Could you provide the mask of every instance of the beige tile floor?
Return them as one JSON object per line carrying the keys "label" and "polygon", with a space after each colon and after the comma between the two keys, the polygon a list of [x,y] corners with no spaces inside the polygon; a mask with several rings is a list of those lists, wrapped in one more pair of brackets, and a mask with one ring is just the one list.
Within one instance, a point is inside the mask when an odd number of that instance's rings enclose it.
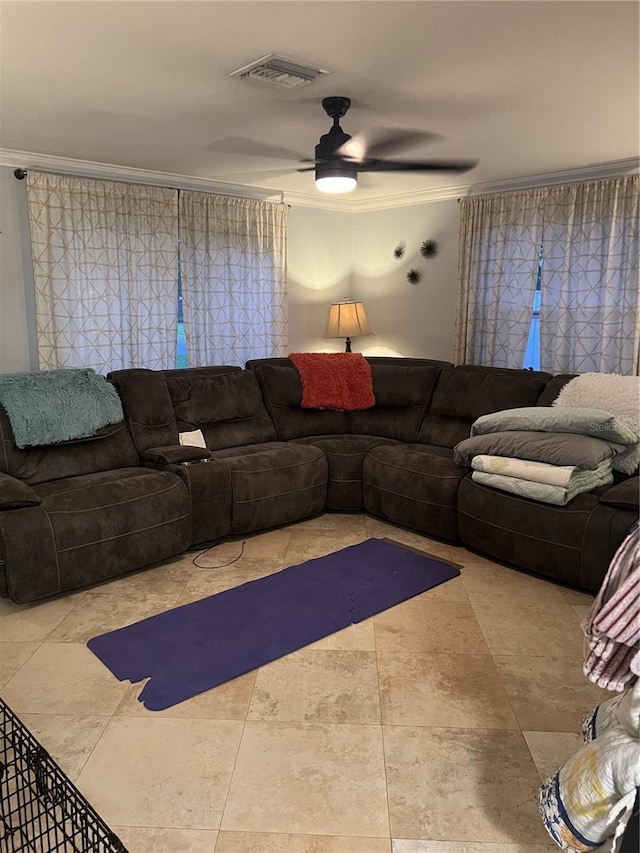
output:
{"label": "beige tile floor", "polygon": [[[190,554],[112,583],[30,607],[0,601],[0,693],[134,853],[541,853],[553,850],[537,816],[536,793],[541,780],[577,749],[580,719],[607,694],[588,684],[581,673],[582,643],[579,623],[591,598],[502,567],[464,550],[438,543],[360,515],[330,515],[247,539],[240,560],[241,541],[223,543],[200,559],[208,568],[195,568]],[[370,536],[387,536],[462,564],[461,577],[165,712],[147,712],[136,700],[142,686],[118,682],[84,646],[89,637],[360,541]]]}

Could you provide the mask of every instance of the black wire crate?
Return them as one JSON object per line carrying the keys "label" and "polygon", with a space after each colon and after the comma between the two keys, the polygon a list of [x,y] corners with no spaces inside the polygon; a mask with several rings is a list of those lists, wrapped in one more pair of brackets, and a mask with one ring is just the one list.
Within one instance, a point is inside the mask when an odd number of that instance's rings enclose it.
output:
{"label": "black wire crate", "polygon": [[125,846],[109,828],[41,745],[5,703],[0,698],[0,850],[4,853],[127,853]]}

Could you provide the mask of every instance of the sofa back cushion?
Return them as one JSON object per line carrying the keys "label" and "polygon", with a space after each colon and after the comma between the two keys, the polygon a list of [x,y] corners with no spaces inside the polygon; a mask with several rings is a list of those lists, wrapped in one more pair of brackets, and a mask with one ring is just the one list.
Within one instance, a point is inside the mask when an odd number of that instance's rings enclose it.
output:
{"label": "sofa back cushion", "polygon": [[403,365],[373,362],[371,366],[374,394],[376,403],[373,408],[348,413],[351,433],[386,437],[411,442],[416,440],[419,427],[428,408],[441,367],[437,365],[423,364]]}
{"label": "sofa back cushion", "polygon": [[32,485],[79,475],[138,465],[138,456],[127,428],[124,422],[109,425],[99,430],[92,436],[52,445],[32,447],[20,449],[16,446],[10,423],[4,408],[0,407],[0,470]]}
{"label": "sofa back cushion", "polygon": [[256,378],[253,374],[236,366],[214,366],[179,370],[155,371],[136,369],[113,372],[108,377],[116,386],[122,399],[126,419],[139,453],[152,448],[179,444],[179,433],[198,429],[202,431],[208,448],[213,450],[274,440],[276,436],[275,428],[266,410]]}
{"label": "sofa back cushion", "polygon": [[546,373],[469,365],[465,365],[453,368],[443,368],[438,378],[429,410],[421,426],[418,438],[420,442],[451,448],[460,441],[469,437],[471,424],[482,415],[502,410],[535,405],[550,376]]}
{"label": "sofa back cushion", "polygon": [[137,451],[141,453],[148,449],[178,444],[178,430],[175,415],[164,372],[145,369],[128,369],[109,373],[107,377],[115,385],[121,398],[125,415],[125,420],[130,431]]}
{"label": "sofa back cushion", "polygon": [[200,373],[191,376],[189,371],[178,372],[166,380],[179,432],[201,429],[209,450],[218,450],[226,448],[273,441],[277,438],[276,429],[266,409],[257,379],[253,372],[240,370],[223,374],[204,375]]}
{"label": "sofa back cushion", "polygon": [[247,362],[247,368],[256,373],[264,398],[281,440],[289,440],[317,435],[354,434],[374,435],[408,441],[415,441],[418,428],[426,410],[441,367],[449,363],[422,359],[383,357],[371,357],[366,359],[371,366],[374,394],[377,404],[371,408],[347,413],[343,412],[301,408],[302,387],[299,375],[292,362],[286,358],[258,359]]}
{"label": "sofa back cushion", "polygon": [[553,376],[549,379],[536,403],[537,406],[551,406],[564,386],[572,379],[576,377],[576,374],[561,374]]}
{"label": "sofa back cushion", "polygon": [[313,435],[346,434],[350,432],[348,414],[343,412],[302,408],[302,386],[298,372],[288,359],[273,359],[273,365],[266,360],[259,364],[248,363],[248,372],[253,372],[259,383],[266,406],[277,430],[278,439],[285,441]]}

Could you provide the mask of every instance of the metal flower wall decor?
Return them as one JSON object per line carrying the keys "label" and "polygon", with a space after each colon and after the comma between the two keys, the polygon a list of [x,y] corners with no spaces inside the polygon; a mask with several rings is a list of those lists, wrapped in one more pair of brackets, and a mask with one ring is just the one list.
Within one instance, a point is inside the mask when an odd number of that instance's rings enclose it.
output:
{"label": "metal flower wall decor", "polygon": [[428,259],[436,256],[438,252],[438,244],[435,240],[427,239],[422,244],[420,250],[421,255],[426,259]]}
{"label": "metal flower wall decor", "polygon": [[[420,246],[420,253],[423,258],[430,259],[437,255],[439,248],[437,241],[430,239],[425,239]],[[407,281],[411,284],[418,284],[422,278],[422,272],[412,267],[406,274]],[[401,240],[395,247],[393,251],[393,255],[396,260],[400,260],[405,256],[406,250],[406,240]]]}

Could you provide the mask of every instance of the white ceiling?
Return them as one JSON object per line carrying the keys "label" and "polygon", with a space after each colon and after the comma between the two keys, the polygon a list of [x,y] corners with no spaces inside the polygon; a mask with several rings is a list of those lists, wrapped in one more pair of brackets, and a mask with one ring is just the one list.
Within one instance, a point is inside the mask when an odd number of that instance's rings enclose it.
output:
{"label": "white ceiling", "polygon": [[[296,157],[267,157],[214,150],[238,136],[308,156],[331,123],[320,106],[321,97],[334,94],[351,96],[355,104],[341,124],[348,133],[366,133],[381,125],[432,131],[444,138],[410,148],[403,157],[476,158],[480,164],[466,175],[382,174],[361,176],[352,200],[388,198],[460,184],[484,184],[637,157],[639,146],[639,6],[637,2],[557,0],[531,2],[362,0],[330,0],[170,2],[23,2],[1,2],[1,149],[36,153],[280,190],[298,198],[316,196],[312,173],[296,174]],[[228,77],[229,72],[272,51],[330,69],[333,73],[300,90],[282,91]]]}

